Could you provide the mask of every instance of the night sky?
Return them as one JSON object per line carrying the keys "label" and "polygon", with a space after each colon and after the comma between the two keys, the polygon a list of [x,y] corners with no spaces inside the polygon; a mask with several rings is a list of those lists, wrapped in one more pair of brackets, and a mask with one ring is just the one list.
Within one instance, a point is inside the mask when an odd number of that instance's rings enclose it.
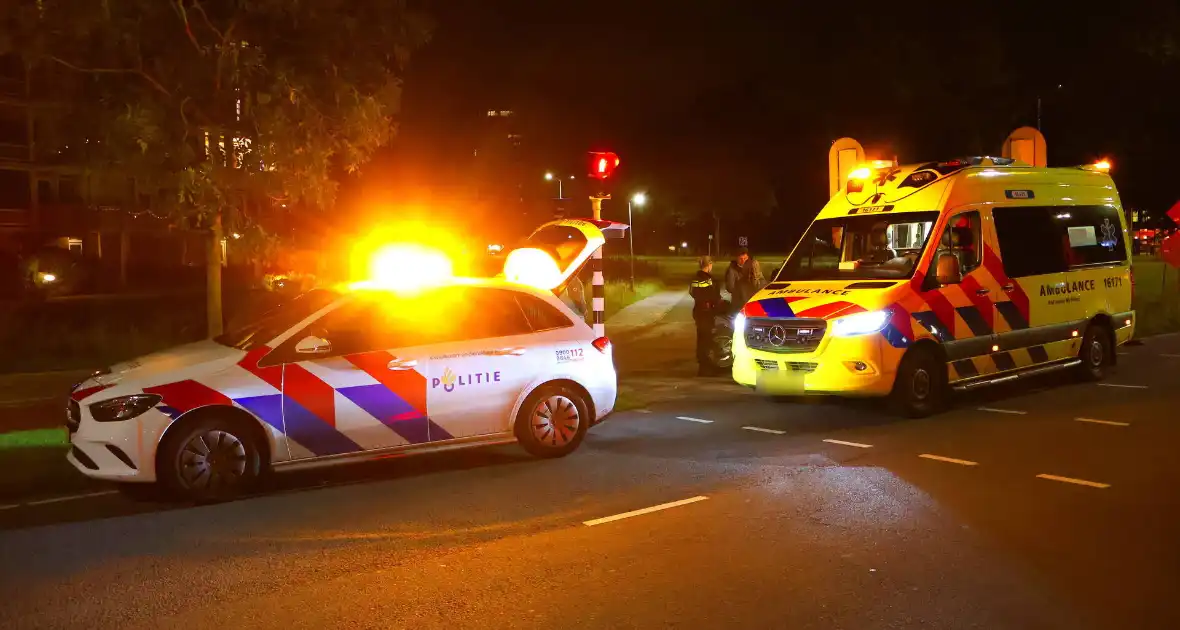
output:
{"label": "night sky", "polygon": [[653,215],[686,214],[690,230],[704,216],[719,211],[739,231],[765,224],[797,231],[826,201],[826,152],[833,139],[850,135],[885,157],[911,162],[999,152],[1006,134],[1020,125],[1035,125],[1039,95],[1051,166],[1079,164],[1109,155],[1125,205],[1161,212],[1180,198],[1173,186],[1180,127],[1180,52],[1165,43],[1180,27],[1180,4],[1173,0],[1108,3],[933,3],[626,1],[451,0],[431,8],[438,22],[433,42],[417,54],[407,77],[399,144],[379,169],[383,178],[434,188],[464,176],[463,164],[482,128],[486,109],[513,109],[527,143],[528,167],[539,170],[525,195],[550,195],[539,175],[545,168],[584,174],[583,157],[591,147],[611,148],[624,156],[617,191],[649,190]]}

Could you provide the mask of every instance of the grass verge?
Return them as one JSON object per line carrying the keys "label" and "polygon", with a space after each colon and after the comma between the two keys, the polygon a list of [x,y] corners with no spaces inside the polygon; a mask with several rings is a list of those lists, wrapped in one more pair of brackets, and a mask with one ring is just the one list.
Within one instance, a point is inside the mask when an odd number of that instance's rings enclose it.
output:
{"label": "grass verge", "polygon": [[1134,261],[1133,266],[1135,277],[1135,297],[1133,305],[1137,314],[1136,337],[1143,337],[1180,330],[1180,270],[1174,269],[1159,260],[1138,256]]}

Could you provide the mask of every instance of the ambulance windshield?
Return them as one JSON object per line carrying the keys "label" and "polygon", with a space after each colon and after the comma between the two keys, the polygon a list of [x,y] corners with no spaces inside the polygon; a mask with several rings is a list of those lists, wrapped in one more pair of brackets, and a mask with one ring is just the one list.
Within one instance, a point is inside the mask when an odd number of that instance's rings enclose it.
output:
{"label": "ambulance windshield", "polygon": [[928,241],[940,213],[931,211],[890,215],[879,214],[820,220],[813,223],[782,269],[776,280],[846,280],[869,279],[902,279],[911,277]]}

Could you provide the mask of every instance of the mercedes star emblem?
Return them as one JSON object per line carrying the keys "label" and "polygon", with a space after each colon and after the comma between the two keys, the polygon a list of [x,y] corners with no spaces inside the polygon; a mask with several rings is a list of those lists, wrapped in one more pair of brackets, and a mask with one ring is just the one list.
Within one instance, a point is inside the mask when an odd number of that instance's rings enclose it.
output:
{"label": "mercedes star emblem", "polygon": [[781,346],[785,343],[787,336],[786,330],[781,325],[775,325],[768,331],[768,341],[775,346]]}

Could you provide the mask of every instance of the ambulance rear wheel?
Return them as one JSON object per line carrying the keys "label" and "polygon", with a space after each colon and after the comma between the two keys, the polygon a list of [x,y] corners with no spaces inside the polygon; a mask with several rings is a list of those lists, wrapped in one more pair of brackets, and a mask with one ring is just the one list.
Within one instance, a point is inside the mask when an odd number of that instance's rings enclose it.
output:
{"label": "ambulance rear wheel", "polygon": [[570,387],[557,384],[548,384],[540,387],[530,395],[522,406],[515,424],[515,434],[522,447],[532,455],[545,458],[563,457],[574,451],[583,440],[591,421],[588,406],[581,393]]}
{"label": "ambulance rear wheel", "polygon": [[1079,358],[1082,362],[1080,368],[1080,374],[1084,380],[1096,381],[1104,379],[1108,373],[1113,357],[1112,335],[1107,327],[1099,323],[1092,323],[1086,330],[1079,352]]}
{"label": "ambulance rear wheel", "polygon": [[907,417],[916,418],[925,417],[940,410],[946,395],[946,366],[932,351],[919,348],[908,353],[903,360],[896,375],[891,402],[895,412]]}

